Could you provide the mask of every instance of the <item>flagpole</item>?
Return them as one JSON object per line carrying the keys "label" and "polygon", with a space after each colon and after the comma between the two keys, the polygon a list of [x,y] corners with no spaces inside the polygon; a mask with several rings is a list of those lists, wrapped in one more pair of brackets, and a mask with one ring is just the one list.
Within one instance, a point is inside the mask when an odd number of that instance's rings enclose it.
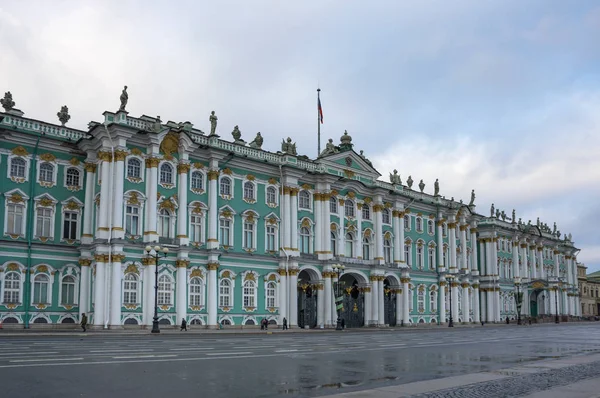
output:
{"label": "flagpole", "polygon": [[317,115],[318,131],[318,152],[317,157],[320,156],[321,151],[320,134],[320,126],[321,122],[319,105],[320,103],[320,88],[317,89],[318,99]]}

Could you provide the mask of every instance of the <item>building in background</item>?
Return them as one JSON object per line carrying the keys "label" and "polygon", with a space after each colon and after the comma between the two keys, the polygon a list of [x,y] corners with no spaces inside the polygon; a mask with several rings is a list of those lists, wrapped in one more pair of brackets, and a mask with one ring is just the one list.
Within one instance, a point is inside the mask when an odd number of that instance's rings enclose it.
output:
{"label": "building in background", "polygon": [[579,287],[581,306],[581,312],[583,317],[596,317],[600,315],[600,272],[597,272],[587,275],[586,274],[587,267],[582,264],[577,264],[578,270]]}

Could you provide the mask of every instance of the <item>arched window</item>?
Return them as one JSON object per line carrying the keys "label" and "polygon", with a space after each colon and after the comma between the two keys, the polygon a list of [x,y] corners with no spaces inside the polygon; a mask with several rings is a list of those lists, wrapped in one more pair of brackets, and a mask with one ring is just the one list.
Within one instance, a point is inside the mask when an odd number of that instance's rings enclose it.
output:
{"label": "arched window", "polygon": [[191,175],[191,189],[194,190],[198,191],[199,190],[203,190],[203,175],[202,173],[198,171],[194,171]]}
{"label": "arched window", "polygon": [[47,275],[43,274],[39,274],[34,278],[33,301],[34,304],[48,304],[49,279]]}
{"label": "arched window", "polygon": [[345,245],[345,256],[351,258],[355,257],[354,256],[354,237],[352,233],[348,233],[346,234]]}
{"label": "arched window", "polygon": [[197,243],[202,242],[203,223],[203,219],[201,215],[194,213],[190,214],[190,242],[195,242]]}
{"label": "arched window", "polygon": [[333,256],[337,256],[337,236],[335,232],[331,231],[330,234],[331,244],[331,248]]}
{"label": "arched window", "polygon": [[223,177],[220,181],[220,195],[225,196],[231,196],[231,179],[227,177]]}
{"label": "arched window", "polygon": [[167,184],[172,184],[173,182],[173,169],[171,165],[167,163],[163,163],[160,168],[160,183]]}
{"label": "arched window", "polygon": [[404,218],[404,227],[406,230],[410,230],[410,217],[409,215],[405,215]]}
{"label": "arched window", "polygon": [[369,205],[365,203],[362,208],[362,218],[365,220],[370,220],[371,218],[370,206]]}
{"label": "arched window", "polygon": [[275,188],[271,186],[269,188],[268,186],[266,192],[267,202],[268,204],[275,205],[277,204],[277,193]]}
{"label": "arched window", "polygon": [[425,290],[424,288],[420,288],[418,289],[417,298],[418,312],[422,314],[425,310]]}
{"label": "arched window", "polygon": [[160,275],[158,281],[158,305],[172,305],[172,281],[169,276],[165,275]]}
{"label": "arched window", "polygon": [[4,286],[3,303],[19,303],[20,281],[20,274],[16,272],[9,272],[5,274],[4,281]]}
{"label": "arched window", "polygon": [[130,178],[137,178],[135,179],[141,178],[141,162],[139,159],[133,158],[129,158],[127,164],[127,177]]}
{"label": "arched window", "polygon": [[418,232],[422,232],[423,228],[422,222],[422,218],[421,217],[417,217],[416,220],[416,229]]}
{"label": "arched window", "polygon": [[138,299],[137,295],[138,291],[138,278],[136,274],[132,273],[128,273],[124,278],[123,287],[123,303],[127,305],[128,304],[138,304]]}
{"label": "arched window", "polygon": [[277,307],[277,286],[275,282],[268,282],[266,288],[266,307],[268,308],[272,308]]}
{"label": "arched window", "polygon": [[54,167],[52,164],[48,163],[43,163],[40,165],[39,176],[39,180],[42,182],[52,183],[53,181]]}
{"label": "arched window", "polygon": [[158,228],[158,234],[160,237],[169,238],[171,237],[171,214],[169,210],[165,209],[161,209],[159,213]]}
{"label": "arched window", "polygon": [[437,290],[436,292],[435,290],[430,292],[430,302],[429,307],[430,305],[430,310],[433,314],[433,312],[437,312]]}
{"label": "arched window", "polygon": [[335,197],[331,197],[329,202],[330,204],[330,213],[335,214],[338,212],[338,203],[336,198]]}
{"label": "arched window", "polygon": [[362,256],[364,260],[370,260],[371,258],[371,240],[369,237],[365,236],[363,239],[362,246]]}
{"label": "arched window", "polygon": [[407,266],[412,266],[412,255],[411,244],[408,244],[408,243],[404,245],[404,248],[405,258]]}
{"label": "arched window", "polygon": [[220,218],[219,223],[219,234],[220,244],[223,246],[231,246],[231,220],[224,218]]}
{"label": "arched window", "polygon": [[39,207],[36,212],[37,213],[36,222],[36,235],[34,236],[41,237],[51,237],[52,213],[52,209],[47,208]]}
{"label": "arched window", "polygon": [[66,185],[69,186],[79,186],[80,184],[80,173],[78,169],[74,168],[68,168],[66,174]]}
{"label": "arched window", "polygon": [[434,221],[430,219],[430,220],[427,221],[428,229],[428,234],[433,235],[434,233]]}
{"label": "arched window", "polygon": [[267,225],[266,228],[266,250],[269,252],[273,252],[277,250],[277,244],[276,246],[277,238],[277,228],[273,225]]}
{"label": "arched window", "polygon": [[390,213],[389,209],[385,208],[382,211],[382,223],[386,224],[390,224]]}
{"label": "arched window", "polygon": [[132,205],[126,205],[125,218],[125,231],[128,235],[139,236],[140,209],[138,206]]}
{"label": "arched window", "polygon": [[428,250],[428,265],[430,270],[434,270],[436,266],[435,261],[435,248],[430,247]]}
{"label": "arched window", "polygon": [[346,200],[344,206],[345,216],[348,217],[355,217],[355,205],[353,201],[351,200]]}
{"label": "arched window", "polygon": [[424,267],[424,259],[423,246],[421,245],[417,245],[417,266],[419,269],[423,269]]}
{"label": "arched window", "polygon": [[255,192],[254,185],[252,182],[248,181],[244,183],[244,199],[247,200],[255,200]]}
{"label": "arched window", "polygon": [[256,224],[254,222],[250,222],[246,219],[243,224],[243,248],[246,249],[255,249],[254,241],[255,233],[255,228]]}
{"label": "arched window", "polygon": [[222,307],[230,307],[231,305],[231,281],[227,279],[222,279],[219,284],[219,306]]}
{"label": "arched window", "polygon": [[386,264],[388,264],[392,262],[392,247],[391,240],[389,239],[384,239],[383,246],[384,256],[384,260]]}
{"label": "arched window", "polygon": [[443,256],[443,265],[446,269],[448,266],[448,258],[447,254],[448,248],[446,247],[444,247],[442,252]]}
{"label": "arched window", "polygon": [[10,171],[10,177],[21,178],[25,178],[26,163],[24,159],[18,158],[12,158],[11,160]]}
{"label": "arched window", "polygon": [[189,306],[194,306],[199,307],[203,305],[204,290],[203,281],[198,277],[192,277],[189,283]]}
{"label": "arched window", "polygon": [[22,235],[24,227],[24,205],[15,203],[10,203],[6,205],[7,213],[6,228],[6,232],[10,234]]}
{"label": "arched window", "polygon": [[246,307],[255,307],[256,305],[255,297],[256,293],[256,286],[254,281],[253,281],[247,280],[249,281],[244,282],[243,289],[243,306]]}
{"label": "arched window", "polygon": [[61,304],[66,305],[71,305],[75,304],[75,278],[69,275],[62,278],[61,295]]}
{"label": "arched window", "polygon": [[310,194],[307,190],[303,190],[299,192],[299,208],[302,209],[310,209]]}
{"label": "arched window", "polygon": [[310,253],[310,229],[307,227],[302,227],[300,230],[300,252],[303,253]]}

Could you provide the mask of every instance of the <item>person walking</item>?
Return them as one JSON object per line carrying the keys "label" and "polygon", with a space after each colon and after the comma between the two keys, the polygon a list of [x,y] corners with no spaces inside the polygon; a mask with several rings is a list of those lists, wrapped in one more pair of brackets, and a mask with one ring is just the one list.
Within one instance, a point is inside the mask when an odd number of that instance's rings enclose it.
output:
{"label": "person walking", "polygon": [[283,330],[287,330],[288,329],[287,320],[284,316],[283,321]]}
{"label": "person walking", "polygon": [[83,332],[86,332],[87,321],[87,317],[85,313],[82,313],[82,316],[80,324],[83,330]]}
{"label": "person walking", "polygon": [[186,318],[182,318],[181,327],[180,331],[186,330],[185,331],[189,330],[187,328],[187,323],[185,319]]}

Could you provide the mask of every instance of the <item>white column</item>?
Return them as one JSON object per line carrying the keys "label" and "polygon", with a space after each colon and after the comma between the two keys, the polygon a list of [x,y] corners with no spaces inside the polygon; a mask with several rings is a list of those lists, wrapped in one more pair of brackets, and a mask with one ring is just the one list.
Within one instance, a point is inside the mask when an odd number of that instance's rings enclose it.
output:
{"label": "white column", "polygon": [[524,278],[528,278],[530,277],[529,272],[529,267],[527,253],[527,247],[526,243],[521,243],[520,248],[521,246],[521,258],[523,269],[523,276]]}
{"label": "white column", "polygon": [[365,326],[371,326],[372,322],[373,295],[372,290],[372,286],[370,286],[365,290],[364,313],[365,318],[364,325]]}
{"label": "white column", "polygon": [[562,299],[561,314],[564,315],[568,315],[568,309],[567,294],[566,290],[563,289],[561,292]]}
{"label": "white column", "polygon": [[473,297],[473,322],[476,323],[480,323],[481,320],[480,315],[479,291],[479,285],[477,284],[473,284],[473,293],[472,291]]}
{"label": "white column", "polygon": [[85,244],[91,243],[93,239],[93,233],[92,229],[93,225],[94,195],[96,164],[90,163],[85,163],[86,176],[85,183],[85,201],[84,206],[83,229],[81,241]]}
{"label": "white column", "polygon": [[362,226],[362,204],[358,204],[357,207],[356,222],[357,220],[357,244],[356,251],[357,251],[356,255],[357,259],[358,257],[362,258],[362,239],[363,235]]}
{"label": "white column", "polygon": [[480,321],[487,321],[487,293],[484,288],[479,290],[480,296],[479,295],[480,301],[480,306],[479,304],[480,314]]}
{"label": "white column", "polygon": [[493,275],[493,271],[491,267],[491,246],[493,243],[491,238],[486,238],[485,241],[485,275],[489,276]]}
{"label": "white column", "polygon": [[396,324],[398,327],[401,323],[402,317],[402,291],[400,288],[396,288]]}
{"label": "white column", "polygon": [[324,293],[324,285],[320,284],[316,286],[318,292],[317,295],[317,327],[320,328],[324,327],[324,323],[325,313],[324,313],[326,297]]}
{"label": "white column", "polygon": [[536,259],[537,254],[535,245],[531,245],[530,247],[529,245],[529,254],[531,262],[531,278],[535,280],[536,279],[538,278]]}
{"label": "white column", "polygon": [[493,288],[488,288],[486,291],[486,302],[487,306],[486,313],[486,321],[489,322],[494,322],[494,300],[493,295],[494,293]]}
{"label": "white column", "polygon": [[112,263],[111,286],[110,309],[110,324],[111,328],[121,328],[121,304],[122,306],[121,294],[122,278],[123,272],[121,268],[122,262],[125,258],[125,254],[118,254],[116,253],[111,256]]}
{"label": "white column", "polygon": [[402,286],[402,292],[403,297],[402,300],[403,308],[403,312],[402,319],[406,325],[410,325],[410,311],[409,300],[413,299],[409,295],[409,287],[410,277],[401,278]]}
{"label": "white column", "polygon": [[461,269],[462,269],[468,272],[467,263],[467,251],[466,232],[467,226],[468,225],[464,224],[460,226],[460,234],[461,256]]}
{"label": "white column", "polygon": [[[218,182],[219,170],[210,170],[208,173],[209,186],[208,193],[208,230],[207,249],[215,249],[219,247],[218,234],[218,206],[217,202],[218,192]],[[216,313],[215,316],[215,324],[212,326],[216,325]]]}
{"label": "white column", "polygon": [[[392,212],[393,218],[393,223],[394,243],[393,254],[394,262],[396,266],[400,267],[403,261],[402,256],[401,258],[403,252],[402,248],[402,244],[403,240],[400,235],[402,229],[402,236],[404,235],[403,226],[400,221],[400,211],[395,210]],[[397,317],[397,321],[399,322],[400,318]]]}
{"label": "white column", "polygon": [[470,286],[468,283],[464,283],[461,285],[462,289],[462,302],[463,318],[463,322],[465,323],[469,323],[470,313],[470,296],[469,289],[470,291]]}
{"label": "white column", "polygon": [[186,258],[181,258],[176,261],[176,310],[177,315],[176,322],[180,324],[182,319],[187,319],[187,267],[190,261]]}
{"label": "white column", "polygon": [[452,311],[453,319],[454,322],[458,322],[459,314],[459,305],[458,290],[460,287],[460,283],[455,280],[451,282]]}
{"label": "white column", "polygon": [[[437,221],[437,256],[438,268],[438,272],[445,272],[443,261],[443,222],[440,214]],[[404,250],[401,251],[404,253]]]}
{"label": "white column", "polygon": [[378,275],[370,275],[369,279],[372,285],[372,295],[371,302],[372,306],[371,315],[371,323],[376,327],[379,323],[379,290]]}
{"label": "white column", "polygon": [[457,266],[456,261],[457,257],[456,244],[456,228],[455,230],[456,224],[452,222],[448,224],[449,243],[450,247],[450,256],[449,260],[450,268],[451,272],[457,272]]}
{"label": "white column", "polygon": [[556,291],[554,287],[553,287],[549,290],[550,310],[550,314],[548,314],[553,316],[556,315]]}
{"label": "white column", "polygon": [[480,238],[479,241],[480,264],[480,275],[488,275],[487,272],[487,262],[488,264],[487,258],[488,254],[487,249],[486,238]]}
{"label": "white column", "polygon": [[[280,280],[279,283],[279,316],[280,314],[279,324],[283,325],[283,318],[288,318],[287,309],[287,274],[284,265],[280,264],[280,267],[278,271]],[[327,289],[327,279],[325,279],[326,285]],[[327,293],[327,290],[324,292]]]}
{"label": "white column", "polygon": [[217,314],[218,294],[217,271],[219,266],[218,262],[210,262],[207,264],[208,272],[208,304],[207,308],[208,312],[208,326],[213,328],[217,327]]}
{"label": "white column", "polygon": [[[290,191],[290,206],[291,240],[291,248],[296,252],[298,252],[298,205],[297,201],[298,197],[298,190],[299,189],[295,188]],[[294,283],[293,287],[294,291],[294,294],[297,298],[296,285]],[[297,280],[297,274],[296,277]],[[296,310],[297,313],[297,307]]]}
{"label": "white column", "polygon": [[154,307],[155,303],[154,294],[156,282],[156,263],[154,259],[150,258],[148,261],[146,269],[146,281],[145,285],[146,301],[143,310],[145,317],[145,325],[152,325],[154,313]]}
{"label": "white column", "polygon": [[330,327],[332,324],[332,303],[331,299],[332,295],[332,290],[331,273],[327,271],[323,271],[324,285],[324,318],[325,316],[324,322],[326,327]]}
{"label": "white column", "polygon": [[123,239],[125,234],[123,226],[123,220],[124,200],[123,196],[124,190],[124,160],[128,153],[123,150],[117,150],[114,154],[114,179],[111,178],[114,188],[111,194],[113,203],[112,208],[112,235],[113,239]]}
{"label": "white column", "polygon": [[497,277],[499,276],[498,257],[497,244],[498,246],[498,238],[494,237],[492,241],[492,247],[491,245],[492,251],[492,268],[493,274]]}
{"label": "white column", "polygon": [[158,181],[157,176],[157,168],[159,161],[159,159],[152,157],[146,159],[145,163],[146,167],[146,217],[144,231],[144,242],[158,242],[157,225],[157,185]]}
{"label": "white column", "polygon": [[383,325],[385,324],[384,303],[384,281],[385,277],[383,276],[379,276],[378,279],[378,290],[379,296],[378,294],[379,302],[379,316],[378,314],[379,325]]}
{"label": "white column", "polygon": [[283,247],[288,253],[292,250],[291,237],[291,228],[293,227],[291,224],[290,194],[290,187],[283,187],[283,198],[282,202],[283,206],[282,211],[283,211],[282,224],[282,237]]}
{"label": "white column", "polygon": [[[181,162],[177,165],[178,179],[178,207],[177,218],[178,228],[176,237],[179,241],[180,246],[187,246],[189,243],[189,238],[187,233],[188,219],[188,202],[187,197],[188,189],[187,185],[188,179],[188,175],[190,168],[190,164]],[[178,318],[178,322],[182,321]]]}
{"label": "white column", "polygon": [[[375,260],[383,261],[383,242],[382,219],[382,211],[384,207],[382,204],[375,204],[373,208],[375,219],[375,235],[374,239],[375,247]],[[359,243],[362,242],[362,238],[359,238]]]}
{"label": "white column", "polygon": [[537,263],[539,264],[540,268],[540,279],[546,280],[547,279],[547,275],[546,275],[544,263],[543,258],[543,246],[538,246],[537,249]]}
{"label": "white column", "polygon": [[439,324],[440,322],[442,324],[446,322],[446,291],[447,281],[443,280],[439,282],[439,284],[438,305],[439,319]]}
{"label": "white column", "polygon": [[289,309],[290,313],[289,326],[292,327],[296,327],[298,323],[297,319],[298,307],[298,295],[297,291],[298,281],[298,270],[297,265],[294,261],[292,267],[289,271],[290,280],[289,281],[290,285],[289,294]]}
{"label": "white column", "polygon": [[100,193],[100,203],[96,236],[102,239],[107,239],[109,234],[109,223],[108,212],[110,197],[110,185],[111,181],[110,174],[110,164],[112,160],[112,154],[109,152],[99,152],[98,157],[102,160],[101,165],[101,177],[102,181]]}
{"label": "white column", "polygon": [[559,258],[559,252],[558,250],[554,250],[554,260],[555,270],[554,270],[556,279],[557,278],[560,277]]}
{"label": "white column", "polygon": [[501,322],[501,311],[500,292],[500,287],[496,287],[495,292],[494,290],[495,308],[495,321],[497,322]]}
{"label": "white column", "polygon": [[[344,199],[339,199],[338,204],[338,213],[340,228],[338,232],[338,241],[339,245],[338,250],[338,256],[345,256],[345,236],[344,203],[345,203]],[[356,252],[355,255],[356,257]]]}
{"label": "white column", "polygon": [[326,258],[331,258],[332,254],[331,239],[330,240],[331,232],[331,224],[330,207],[330,203],[331,193],[326,193],[322,195],[322,219],[323,241],[324,243],[323,250],[326,254]]}
{"label": "white column", "polygon": [[518,241],[513,241],[512,244],[512,253],[513,259],[512,257],[513,274],[515,278],[520,278],[519,253],[518,255]]}
{"label": "white column", "polygon": [[108,262],[108,254],[96,254],[95,259],[96,263],[94,285],[94,308],[93,325],[102,326],[104,321],[105,307],[105,272],[106,262]]}
{"label": "white column", "polygon": [[479,274],[478,268],[478,264],[477,232],[476,230],[473,226],[471,229],[471,257],[472,255],[471,264],[471,272],[474,276]]}
{"label": "white column", "polygon": [[322,244],[324,236],[323,235],[322,223],[321,202],[321,194],[316,191],[313,195],[313,205],[314,223],[315,221],[314,230],[314,252],[318,257],[323,253]]}
{"label": "white column", "polygon": [[90,296],[90,268],[91,260],[86,258],[80,258],[79,262],[81,269],[80,281],[79,298],[79,315],[81,320],[81,314],[85,313],[87,314],[90,310],[89,300]]}
{"label": "white column", "polygon": [[523,294],[522,311],[522,315],[530,316],[528,315],[530,315],[529,294],[528,288],[524,287],[523,288]]}

